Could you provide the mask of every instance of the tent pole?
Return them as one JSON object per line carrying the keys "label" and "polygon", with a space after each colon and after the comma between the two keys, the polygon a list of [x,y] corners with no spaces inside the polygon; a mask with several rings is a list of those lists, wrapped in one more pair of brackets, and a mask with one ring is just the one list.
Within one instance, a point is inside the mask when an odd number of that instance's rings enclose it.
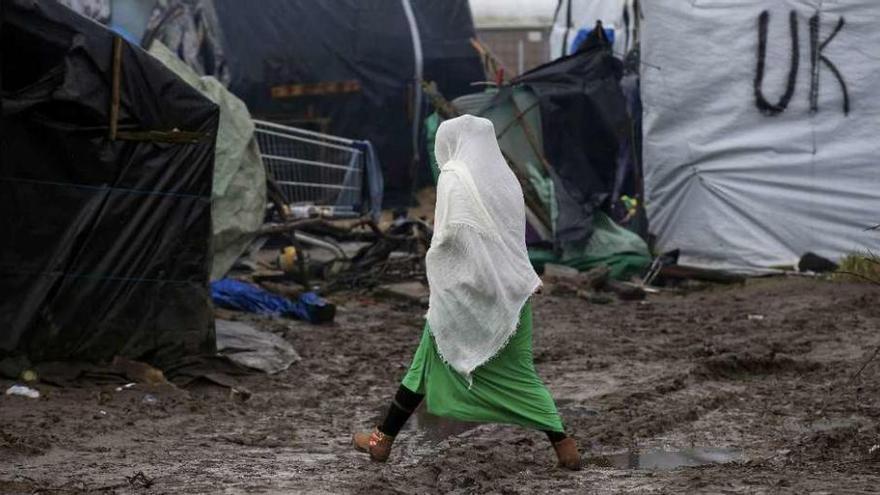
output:
{"label": "tent pole", "polygon": [[410,0],[400,0],[409,25],[413,45],[414,57],[414,82],[413,86],[414,92],[414,101],[412,131],[412,147],[413,151],[411,169],[411,177],[412,181],[411,190],[411,195],[415,194],[416,185],[418,180],[419,148],[419,140],[421,125],[421,115],[423,94],[422,91],[423,69],[423,54],[420,34],[415,16],[411,5]]}

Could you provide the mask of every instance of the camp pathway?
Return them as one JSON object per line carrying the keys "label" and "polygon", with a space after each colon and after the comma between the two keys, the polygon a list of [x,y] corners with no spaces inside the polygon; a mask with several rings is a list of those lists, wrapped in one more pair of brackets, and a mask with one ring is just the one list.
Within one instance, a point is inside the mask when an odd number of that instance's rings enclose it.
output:
{"label": "camp pathway", "polygon": [[[878,289],[865,285],[778,278],[751,281],[745,285],[652,296],[646,301],[600,305],[544,295],[536,298],[535,356],[537,369],[556,397],[566,422],[589,454],[609,465],[570,474],[553,468],[554,456],[542,434],[507,426],[451,424],[422,414],[401,434],[388,464],[374,464],[350,448],[350,432],[376,422],[408,364],[423,326],[423,308],[355,296],[342,303],[335,326],[311,326],[291,321],[250,319],[289,340],[304,359],[278,376],[247,376],[242,383],[253,395],[244,401],[218,386],[199,386],[182,392],[94,385],[61,389],[40,385],[41,399],[0,396],[0,493],[332,493],[694,493],[861,493],[880,484],[880,362],[870,363],[856,379],[851,378],[880,341]],[[729,463],[684,467],[662,466],[669,458],[685,464],[715,459]]]}

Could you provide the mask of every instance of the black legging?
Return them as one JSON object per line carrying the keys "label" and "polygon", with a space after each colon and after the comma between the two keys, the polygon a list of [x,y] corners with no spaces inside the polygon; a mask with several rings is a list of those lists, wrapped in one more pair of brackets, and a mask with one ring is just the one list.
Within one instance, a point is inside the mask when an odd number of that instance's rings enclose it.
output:
{"label": "black legging", "polygon": [[[394,437],[398,434],[414,411],[419,405],[423,399],[424,395],[413,392],[401,385],[398,390],[390,406],[385,419],[379,429],[384,434]],[[563,432],[546,431],[544,431],[551,443],[557,443],[568,436]]]}

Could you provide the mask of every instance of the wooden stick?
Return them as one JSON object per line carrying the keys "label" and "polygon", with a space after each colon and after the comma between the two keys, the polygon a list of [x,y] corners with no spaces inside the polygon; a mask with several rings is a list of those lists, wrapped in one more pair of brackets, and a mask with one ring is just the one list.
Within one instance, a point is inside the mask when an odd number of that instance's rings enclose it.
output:
{"label": "wooden stick", "polygon": [[120,105],[121,71],[122,57],[122,38],[116,35],[113,40],[112,77],[112,89],[110,115],[110,122],[109,137],[111,141],[117,140],[118,126],[118,120]]}

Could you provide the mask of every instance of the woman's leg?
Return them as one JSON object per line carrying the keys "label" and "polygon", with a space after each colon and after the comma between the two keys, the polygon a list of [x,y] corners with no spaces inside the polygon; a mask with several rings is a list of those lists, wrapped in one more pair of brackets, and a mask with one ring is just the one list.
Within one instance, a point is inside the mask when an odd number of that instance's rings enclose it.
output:
{"label": "woman's leg", "polygon": [[356,433],[353,437],[353,445],[358,450],[368,453],[374,461],[382,462],[386,461],[390,454],[392,445],[395,437],[403,427],[408,419],[425,396],[412,391],[405,386],[401,385],[390,405],[383,423],[375,428],[373,432],[364,432]]}
{"label": "woman's leg", "polygon": [[401,385],[390,405],[384,421],[379,427],[379,431],[388,436],[394,437],[398,434],[414,411],[419,405],[423,399],[424,395],[413,392],[403,385]]}
{"label": "woman's leg", "polygon": [[549,440],[552,444],[556,444],[567,438],[567,434],[563,432],[545,430],[544,432],[547,436]]}

